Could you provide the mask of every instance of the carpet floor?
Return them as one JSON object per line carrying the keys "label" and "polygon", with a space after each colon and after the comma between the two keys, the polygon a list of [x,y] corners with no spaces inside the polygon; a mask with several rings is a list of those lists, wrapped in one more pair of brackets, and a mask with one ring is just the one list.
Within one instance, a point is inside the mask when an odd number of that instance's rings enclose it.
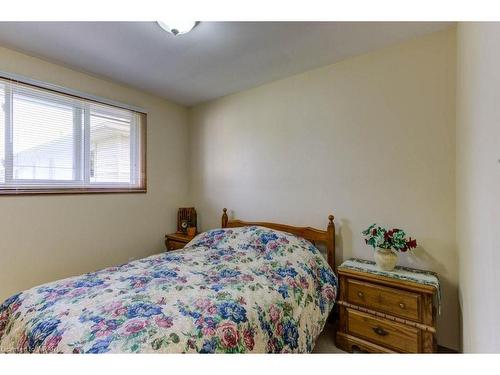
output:
{"label": "carpet floor", "polygon": [[316,344],[314,348],[313,353],[319,353],[328,354],[326,353],[335,354],[345,354],[347,353],[339,349],[335,346],[334,335],[334,330],[333,326],[327,323],[323,331],[318,338]]}

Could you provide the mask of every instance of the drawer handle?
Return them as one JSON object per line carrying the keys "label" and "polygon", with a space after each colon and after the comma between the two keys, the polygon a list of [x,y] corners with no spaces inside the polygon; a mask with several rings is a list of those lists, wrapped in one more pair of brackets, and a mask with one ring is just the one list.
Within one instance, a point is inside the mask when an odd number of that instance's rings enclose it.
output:
{"label": "drawer handle", "polygon": [[384,329],[380,327],[375,327],[377,328],[372,328],[375,333],[380,336],[384,336],[388,335],[388,332],[384,330]]}
{"label": "drawer handle", "polygon": [[357,296],[360,298],[364,298],[364,294],[360,291],[358,291]]}
{"label": "drawer handle", "polygon": [[406,307],[404,303],[399,303],[399,307],[402,309],[406,309],[404,308]]}

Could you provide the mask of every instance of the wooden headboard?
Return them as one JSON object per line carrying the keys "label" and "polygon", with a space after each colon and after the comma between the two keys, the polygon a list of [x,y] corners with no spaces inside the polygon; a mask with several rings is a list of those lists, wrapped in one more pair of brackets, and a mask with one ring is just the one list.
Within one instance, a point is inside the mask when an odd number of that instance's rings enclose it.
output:
{"label": "wooden headboard", "polygon": [[222,228],[228,228],[248,226],[260,226],[290,233],[303,238],[311,242],[315,245],[318,243],[322,243],[326,245],[327,253],[327,261],[334,271],[335,269],[335,233],[334,216],[329,214],[328,219],[327,230],[321,230],[309,227],[297,227],[283,224],[263,222],[249,222],[238,220],[229,220],[228,217],[226,208],[224,208],[222,218]]}

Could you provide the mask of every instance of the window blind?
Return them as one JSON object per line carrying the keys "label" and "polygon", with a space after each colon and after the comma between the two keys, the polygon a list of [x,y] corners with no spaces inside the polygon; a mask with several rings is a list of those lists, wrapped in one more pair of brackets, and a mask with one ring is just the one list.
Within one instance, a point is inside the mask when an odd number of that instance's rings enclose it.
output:
{"label": "window blind", "polygon": [[146,115],[132,110],[121,108],[7,79],[0,78],[0,193],[12,192],[91,191],[118,191],[145,190],[145,129]]}

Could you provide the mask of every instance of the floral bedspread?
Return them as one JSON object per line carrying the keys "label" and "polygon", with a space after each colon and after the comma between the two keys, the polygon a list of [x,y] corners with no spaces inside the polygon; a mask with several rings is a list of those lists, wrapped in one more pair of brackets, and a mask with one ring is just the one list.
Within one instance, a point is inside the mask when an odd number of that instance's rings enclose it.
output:
{"label": "floral bedspread", "polygon": [[264,353],[311,352],[335,301],[338,281],[332,270],[318,250],[309,242],[289,234],[260,227],[244,227],[209,231],[199,235],[182,250],[160,254],[107,269],[42,285],[12,296],[0,305],[0,352],[75,353],[145,353],[150,352],[173,353],[195,352],[204,353]]}

